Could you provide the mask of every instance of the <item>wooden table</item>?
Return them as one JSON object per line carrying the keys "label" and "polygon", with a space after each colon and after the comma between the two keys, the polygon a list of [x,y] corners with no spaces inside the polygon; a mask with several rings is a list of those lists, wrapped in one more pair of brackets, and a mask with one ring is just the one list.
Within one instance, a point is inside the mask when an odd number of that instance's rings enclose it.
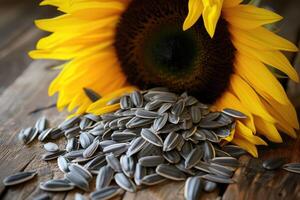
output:
{"label": "wooden table", "polygon": [[[45,115],[51,122],[53,126],[57,124],[66,117],[66,113],[58,113],[55,108],[48,109],[34,114],[28,114],[34,109],[50,105],[55,102],[55,97],[47,97],[47,86],[57,73],[49,68],[56,63],[48,61],[31,61],[27,56],[25,52],[32,48],[36,38],[40,37],[42,33],[35,29],[32,23],[33,16],[44,16],[49,14],[37,10],[23,3],[19,3],[16,12],[20,18],[24,12],[28,12],[29,7],[33,14],[22,19],[22,24],[20,21],[18,26],[23,28],[17,29],[15,34],[8,34],[14,30],[7,30],[3,31],[3,24],[9,22],[0,20],[0,37],[7,39],[0,41],[0,90],[0,195],[0,199],[5,199],[9,200],[16,199],[31,199],[43,192],[37,186],[40,181],[44,181],[56,177],[62,177],[62,173],[58,169],[56,165],[56,161],[46,162],[40,160],[43,153],[42,144],[35,142],[29,146],[24,146],[17,138],[17,134],[20,129],[26,127],[31,126],[40,116]],[[208,194],[204,194],[201,199],[216,199],[221,196],[224,200],[231,199],[300,199],[300,175],[283,171],[266,171],[261,167],[261,163],[264,159],[276,156],[282,156],[287,157],[289,162],[300,162],[300,139],[292,140],[285,138],[285,143],[278,145],[271,144],[270,148],[260,149],[260,159],[254,159],[249,156],[244,156],[239,159],[243,164],[235,173],[234,178],[238,183],[223,187],[218,190]],[[169,182],[141,190],[134,194],[128,192],[116,199],[132,200],[152,200],[183,199],[184,182]],[[39,174],[37,177],[28,183],[23,185],[5,188],[2,182],[4,177],[13,173],[26,170],[37,169]],[[78,190],[67,193],[48,193],[55,199],[73,199],[75,192],[83,192]],[[6,12],[10,5],[6,3],[7,7],[0,6],[0,12],[10,16],[11,13]],[[291,91],[299,91],[299,86],[293,85]],[[299,93],[293,93],[294,99],[299,99]],[[18,22],[12,18],[10,24]],[[64,141],[61,139],[60,144],[62,149]],[[299,66],[298,60],[294,62]]]}

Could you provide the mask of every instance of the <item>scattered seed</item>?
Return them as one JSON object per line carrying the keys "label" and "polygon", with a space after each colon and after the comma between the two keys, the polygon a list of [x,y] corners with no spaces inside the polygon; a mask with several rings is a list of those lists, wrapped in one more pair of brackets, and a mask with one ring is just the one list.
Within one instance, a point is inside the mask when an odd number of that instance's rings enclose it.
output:
{"label": "scattered seed", "polygon": [[59,150],[59,148],[57,144],[50,142],[45,144],[44,145],[44,149],[49,152],[55,152]]}
{"label": "scattered seed", "polygon": [[19,172],[15,174],[8,176],[5,178],[4,177],[3,184],[6,186],[10,186],[20,184],[30,180],[34,178],[37,173],[36,171],[31,171],[27,172]]}
{"label": "scattered seed", "polygon": [[286,159],[282,157],[277,157],[279,158],[271,158],[264,161],[262,165],[265,169],[269,170],[273,170],[281,168],[286,162]]}

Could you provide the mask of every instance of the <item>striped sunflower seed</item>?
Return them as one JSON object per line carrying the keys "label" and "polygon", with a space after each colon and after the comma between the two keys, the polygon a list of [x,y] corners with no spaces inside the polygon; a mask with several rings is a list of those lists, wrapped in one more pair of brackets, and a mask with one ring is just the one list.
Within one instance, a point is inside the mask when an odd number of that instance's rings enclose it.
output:
{"label": "striped sunflower seed", "polygon": [[162,114],[169,110],[171,108],[173,104],[171,103],[165,103],[163,104],[162,104],[158,111],[158,114]]}
{"label": "striped sunflower seed", "polygon": [[182,113],[185,107],[185,103],[183,99],[181,99],[177,101],[173,106],[171,110],[171,113],[178,116]]}
{"label": "striped sunflower seed", "polygon": [[300,163],[290,163],[283,165],[283,166],[282,168],[287,171],[300,174]]}
{"label": "striped sunflower seed", "polygon": [[227,167],[220,165],[212,163],[208,168],[210,171],[212,173],[216,175],[222,176],[225,177],[231,177],[233,174],[233,170]]}
{"label": "striped sunflower seed", "polygon": [[135,107],[142,107],[143,105],[143,96],[139,91],[135,91],[130,94],[130,98]]}
{"label": "striped sunflower seed", "polygon": [[137,137],[139,138],[134,139],[127,151],[127,155],[130,156],[131,156],[137,153],[145,146],[146,142],[142,137]]}
{"label": "striped sunflower seed", "polygon": [[79,175],[85,179],[85,180],[90,181],[92,179],[92,175],[87,169],[82,166],[78,164],[71,164],[69,167],[69,169],[71,173]]}
{"label": "striped sunflower seed", "polygon": [[169,133],[165,140],[163,144],[163,151],[170,151],[174,149],[177,145],[179,142],[179,134],[176,133],[176,132],[173,132]]}
{"label": "striped sunflower seed", "polygon": [[135,168],[135,163],[134,159],[130,156],[124,155],[122,155],[120,159],[120,161],[121,167],[124,173],[127,177],[132,178],[134,176]]}
{"label": "striped sunflower seed", "polygon": [[186,180],[184,190],[184,196],[186,200],[196,200],[200,198],[201,191],[203,187],[204,184],[203,181],[200,177],[190,177]]}
{"label": "striped sunflower seed", "polygon": [[214,158],[209,162],[224,166],[236,168],[239,167],[239,162],[236,158],[232,157],[216,157]]}
{"label": "striped sunflower seed", "polygon": [[104,155],[101,154],[97,156],[85,164],[84,167],[85,168],[89,170],[91,170],[99,168],[105,165],[106,165],[106,160]]}
{"label": "striped sunflower seed", "polygon": [[192,150],[188,155],[186,158],[185,163],[185,168],[189,169],[193,167],[200,161],[203,156],[204,153],[202,149],[198,146]]}
{"label": "striped sunflower seed", "polygon": [[132,107],[132,103],[129,96],[123,96],[122,98],[121,96],[120,103],[121,109],[128,109]]}
{"label": "striped sunflower seed", "polygon": [[173,124],[178,124],[180,120],[180,117],[177,115],[175,115],[171,113],[168,115],[168,121]]}
{"label": "striped sunflower seed", "polygon": [[69,138],[71,139],[67,139],[67,144],[65,148],[67,152],[72,152],[70,151],[78,150],[79,146],[79,144],[77,138]]}
{"label": "striped sunflower seed", "polygon": [[43,155],[42,156],[42,160],[47,161],[51,160],[56,159],[61,155],[65,153],[65,150],[62,150],[54,152],[49,152]]}
{"label": "striped sunflower seed", "polygon": [[286,158],[280,157],[276,158],[272,158],[265,160],[262,164],[263,167],[268,170],[273,170],[278,169],[283,166],[286,162]]}
{"label": "striped sunflower seed", "polygon": [[69,191],[74,189],[74,185],[70,184],[68,181],[57,179],[59,180],[57,180],[53,179],[55,180],[50,180],[45,182],[41,182],[39,187],[41,187],[39,188],[45,191],[54,192],[56,192]]}
{"label": "striped sunflower seed", "polygon": [[64,131],[58,128],[53,128],[55,129],[52,129],[49,135],[50,138],[54,140],[55,140],[62,137],[64,135]]}
{"label": "striped sunflower seed", "polygon": [[114,177],[114,171],[110,166],[106,165],[106,166],[101,167],[97,176],[96,181],[96,188],[97,190],[101,190],[101,189],[106,187],[110,184]]}
{"label": "striped sunflower seed", "polygon": [[116,173],[114,177],[115,181],[120,187],[129,192],[134,192],[136,191],[136,187],[134,183],[122,173]]}
{"label": "striped sunflower seed", "polygon": [[212,192],[217,188],[217,184],[214,182],[209,181],[205,181],[204,184],[204,191],[207,192]]}
{"label": "striped sunflower seed", "polygon": [[79,174],[75,172],[69,172],[65,174],[65,178],[71,182],[77,187],[85,191],[88,191],[89,189],[89,184],[87,180]]}
{"label": "striped sunflower seed", "polygon": [[80,127],[76,126],[77,127],[71,127],[73,128],[66,129],[64,133],[67,138],[72,138],[77,136],[80,135],[80,129],[81,131]]}
{"label": "striped sunflower seed", "polygon": [[83,88],[84,92],[89,99],[93,102],[94,102],[98,101],[101,97],[100,95],[93,90],[89,88]]}
{"label": "striped sunflower seed", "polygon": [[135,133],[129,132],[124,132],[126,131],[122,132],[116,131],[111,135],[112,140],[116,141],[117,142],[126,142],[133,141],[131,140],[137,136]]}
{"label": "striped sunflower seed", "polygon": [[50,129],[47,129],[41,132],[38,137],[38,140],[42,142],[46,140],[46,138],[47,140],[50,133],[51,133],[53,129],[52,128],[48,128]]}
{"label": "striped sunflower seed", "polygon": [[88,147],[93,143],[94,137],[90,134],[86,132],[84,132],[80,134],[79,139],[80,144],[84,149]]}
{"label": "striped sunflower seed", "polygon": [[126,128],[134,128],[145,127],[145,126],[153,123],[153,119],[145,119],[137,117],[133,117],[126,125]]}
{"label": "striped sunflower seed", "polygon": [[136,185],[140,185],[142,184],[142,180],[143,178],[146,174],[146,168],[145,168],[141,165],[138,163],[137,163],[135,168],[134,179],[134,183],[135,181]]}
{"label": "striped sunflower seed", "polygon": [[162,129],[166,124],[168,120],[168,113],[163,113],[163,114],[154,120],[153,125],[153,129],[154,131],[158,131]]}
{"label": "striped sunflower seed", "polygon": [[93,156],[97,150],[99,146],[99,144],[98,140],[94,140],[92,144],[87,148],[83,151],[83,157],[85,158],[89,158]]}
{"label": "striped sunflower seed", "polygon": [[4,177],[3,184],[6,186],[10,186],[19,184],[23,183],[32,179],[36,176],[37,172],[35,171],[31,171],[27,172],[19,172],[6,177],[5,179]]}
{"label": "striped sunflower seed", "polygon": [[115,143],[117,144],[113,144],[108,146],[103,149],[103,153],[108,154],[108,153],[112,153],[116,155],[119,155],[127,151],[128,147],[128,144],[124,143]]}
{"label": "striped sunflower seed", "polygon": [[103,200],[107,200],[122,194],[124,193],[124,190],[117,186],[108,186],[110,187],[106,187],[99,190],[91,193],[90,196],[91,200],[99,200],[99,199]]}
{"label": "striped sunflower seed", "polygon": [[121,165],[119,159],[114,156],[115,155],[111,153],[106,156],[106,161],[109,166],[116,172],[121,172],[122,170]]}
{"label": "striped sunflower seed", "polygon": [[190,112],[193,123],[199,123],[202,117],[201,112],[201,108],[197,106],[193,106],[190,108]]}
{"label": "striped sunflower seed", "polygon": [[222,183],[229,184],[234,183],[234,180],[228,177],[224,177],[212,174],[207,174],[203,176],[202,177],[202,178],[210,181],[218,183]]}
{"label": "striped sunflower seed", "polygon": [[40,133],[46,129],[48,124],[48,122],[45,116],[44,116],[39,119],[37,121],[35,125],[35,127],[38,131]]}
{"label": "striped sunflower seed", "polygon": [[71,128],[80,122],[80,117],[78,116],[74,116],[76,117],[73,117],[69,119],[66,120],[59,125],[58,128],[62,130],[66,130]]}
{"label": "striped sunflower seed", "polygon": [[164,158],[162,156],[158,156],[158,155],[156,156],[148,156],[140,158],[138,161],[142,166],[147,167],[155,167],[164,162]]}
{"label": "striped sunflower seed", "polygon": [[153,100],[155,101],[148,102],[145,106],[144,108],[147,110],[151,111],[156,109],[160,108],[163,103],[164,102],[157,100]]}
{"label": "striped sunflower seed", "polygon": [[135,113],[136,116],[140,118],[147,119],[155,119],[160,115],[156,112],[145,110],[141,108],[142,109],[137,109]]}
{"label": "striped sunflower seed", "polygon": [[58,166],[61,171],[65,173],[69,172],[69,164],[66,158],[62,156],[59,156],[57,159]]}
{"label": "striped sunflower seed", "polygon": [[215,150],[213,146],[209,141],[205,141],[203,145],[203,152],[204,150],[203,160],[207,162],[212,159],[215,158]]}
{"label": "striped sunflower seed", "polygon": [[59,148],[57,144],[51,142],[47,142],[49,143],[44,144],[44,149],[49,152],[55,152],[59,150]]}
{"label": "striped sunflower seed", "polygon": [[151,131],[151,130],[143,128],[141,132],[141,135],[143,139],[156,146],[161,147],[163,146],[163,142],[160,136],[159,136]]}
{"label": "striped sunflower seed", "polygon": [[163,182],[167,180],[167,179],[155,173],[153,174],[147,175],[142,178],[142,184],[147,185],[155,185]]}
{"label": "striped sunflower seed", "polygon": [[173,165],[163,164],[159,164],[156,169],[156,173],[168,179],[174,180],[177,181],[184,180],[186,179],[186,175],[174,166]]}
{"label": "striped sunflower seed", "polygon": [[239,111],[232,109],[228,108],[224,108],[222,112],[227,115],[232,117],[240,119],[244,119],[248,117],[243,113]]}
{"label": "striped sunflower seed", "polygon": [[179,162],[180,162],[181,157],[180,156],[180,155],[177,150],[170,150],[172,151],[165,152],[163,153],[163,157],[170,163],[175,164]]}

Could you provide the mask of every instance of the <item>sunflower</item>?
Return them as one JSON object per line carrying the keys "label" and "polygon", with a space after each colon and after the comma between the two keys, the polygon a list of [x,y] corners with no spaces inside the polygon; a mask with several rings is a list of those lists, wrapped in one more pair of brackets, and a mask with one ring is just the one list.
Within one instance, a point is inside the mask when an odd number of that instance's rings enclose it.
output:
{"label": "sunflower", "polygon": [[[226,140],[240,146],[250,152],[253,156],[257,156],[256,145],[266,145],[265,141],[259,137],[258,133],[273,142],[283,142],[279,130],[293,137],[297,137],[295,130],[299,128],[296,112],[281,85],[273,74],[271,68],[275,68],[281,71],[294,81],[299,82],[297,73],[281,51],[297,51],[297,47],[264,27],[265,25],[279,21],[282,17],[270,11],[241,3],[241,0],[59,0],[45,0],[40,4],[56,6],[63,14],[51,19],[36,20],[36,25],[41,29],[52,33],[38,42],[36,50],[30,52],[31,57],[37,59],[54,59],[68,61],[61,65],[61,73],[54,79],[49,88],[49,96],[58,93],[57,108],[61,110],[66,107],[70,111],[75,110],[78,115],[85,112],[100,114],[113,111],[119,108],[119,104],[112,104],[111,100],[134,90],[158,86],[165,86],[176,92],[187,91],[204,103],[211,104],[213,110],[221,110],[225,108],[233,108],[246,114],[248,118],[237,121],[235,130]],[[86,87],[102,96],[100,100],[93,102],[86,94]]]}

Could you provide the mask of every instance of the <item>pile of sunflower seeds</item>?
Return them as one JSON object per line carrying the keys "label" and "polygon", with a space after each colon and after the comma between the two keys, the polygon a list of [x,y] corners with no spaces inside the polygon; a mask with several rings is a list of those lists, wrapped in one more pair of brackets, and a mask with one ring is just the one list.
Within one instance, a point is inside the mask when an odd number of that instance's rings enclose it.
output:
{"label": "pile of sunflower seeds", "polygon": [[[118,99],[115,99],[107,104],[120,103],[121,108],[117,111],[99,116],[88,114],[71,118],[63,122],[57,128],[48,128],[48,121],[43,117],[37,121],[35,126],[20,131],[19,138],[25,144],[30,144],[35,138],[44,143],[44,148],[46,152],[41,158],[45,161],[57,159],[58,168],[64,173],[64,179],[55,179],[40,183],[40,189],[53,192],[67,191],[72,190],[76,187],[86,191],[93,191],[90,195],[90,199],[108,199],[124,193],[124,191],[135,192],[144,185],[155,185],[168,180],[179,181],[186,180],[184,194],[186,199],[198,199],[201,191],[211,192],[216,189],[218,184],[229,184],[234,182],[232,176],[239,164],[237,157],[246,153],[243,149],[233,145],[220,146],[220,141],[229,135],[235,127],[235,119],[247,118],[244,114],[232,109],[225,109],[221,112],[211,112],[208,105],[202,104],[195,98],[184,93],[179,96],[163,88],[156,88],[145,91],[135,91]],[[12,185],[24,182],[34,177],[37,172],[22,172],[8,177],[4,181],[4,185]],[[65,149],[60,149],[54,141],[62,137],[66,139]],[[91,189],[90,184],[95,176],[96,188]],[[290,166],[290,170],[299,170],[299,166]],[[82,199],[80,194],[76,194],[76,199]]]}

